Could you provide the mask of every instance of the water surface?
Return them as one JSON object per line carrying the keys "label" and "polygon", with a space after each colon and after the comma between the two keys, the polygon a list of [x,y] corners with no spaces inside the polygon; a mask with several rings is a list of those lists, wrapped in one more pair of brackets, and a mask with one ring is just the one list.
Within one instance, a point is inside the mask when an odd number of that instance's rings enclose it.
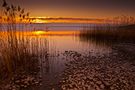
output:
{"label": "water surface", "polygon": [[[134,48],[134,43],[113,43],[109,42],[110,44],[106,43],[106,42],[93,39],[85,38],[80,36],[78,31],[71,30],[69,31],[63,31],[59,30],[61,31],[50,31],[46,32],[42,31],[36,31],[28,32],[30,31],[24,32],[18,32],[17,35],[19,38],[20,34],[24,35],[24,41],[26,44],[28,50],[33,54],[33,53],[37,55],[38,61],[39,62],[38,67],[40,67],[38,74],[41,78],[42,84],[41,86],[36,88],[35,90],[50,90],[54,88],[59,90],[59,82],[61,79],[61,75],[66,68],[66,64],[71,61],[74,59],[69,57],[68,57],[64,54],[66,54],[69,52],[75,52],[80,53],[80,54],[85,56],[90,55],[94,57],[103,56],[108,56],[110,53],[117,54],[117,52],[113,52],[114,45],[115,47],[116,45],[115,49],[117,49],[119,53],[119,49],[117,48],[130,47],[132,46],[133,50]],[[4,37],[5,41],[7,37],[5,33],[6,32],[1,32],[1,39],[3,39]],[[129,49],[127,49],[126,53],[128,53]],[[132,52],[131,50],[130,52]],[[127,57],[129,57],[128,55]],[[29,63],[29,60],[28,61]]]}

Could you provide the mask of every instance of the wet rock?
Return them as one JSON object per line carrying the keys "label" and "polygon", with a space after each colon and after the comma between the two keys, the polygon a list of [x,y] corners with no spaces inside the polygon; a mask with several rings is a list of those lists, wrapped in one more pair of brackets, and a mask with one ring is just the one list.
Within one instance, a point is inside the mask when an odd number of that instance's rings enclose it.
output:
{"label": "wet rock", "polygon": [[[105,90],[103,89],[110,90],[110,89],[113,90],[115,89],[118,90],[124,89],[122,90],[129,90],[133,89],[130,87],[132,84],[132,88],[134,83],[133,84],[133,79],[130,77],[134,77],[135,79],[135,74],[133,71],[135,70],[135,68],[132,68],[131,64],[120,60],[124,59],[125,58],[117,53],[110,53],[110,55],[106,55],[100,56],[98,55],[97,57],[93,56],[88,56],[90,55],[85,56],[75,53],[77,52],[70,52],[66,51],[67,54],[69,54],[71,55],[67,56],[71,58],[73,57],[73,60],[69,62],[66,66],[67,67],[63,74],[64,78],[62,79],[61,86],[62,90],[75,90],[77,87],[77,90]],[[74,58],[74,57],[78,56],[77,57],[79,56],[79,58]],[[128,83],[129,80],[132,83]],[[69,53],[73,53],[71,54]],[[135,80],[134,78],[134,82]]]}

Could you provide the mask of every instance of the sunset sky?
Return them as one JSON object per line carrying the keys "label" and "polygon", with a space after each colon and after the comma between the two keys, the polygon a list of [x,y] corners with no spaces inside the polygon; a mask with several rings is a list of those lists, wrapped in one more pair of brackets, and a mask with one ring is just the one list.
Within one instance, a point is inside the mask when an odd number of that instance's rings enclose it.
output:
{"label": "sunset sky", "polygon": [[[135,10],[134,12],[135,6],[135,0],[7,0],[7,2],[12,3],[16,5],[20,5],[20,6],[25,8],[28,12],[29,11],[32,17],[52,17],[56,18],[56,17],[77,18],[103,18],[116,16],[123,15],[135,16]],[[2,0],[0,1],[1,2]]]}

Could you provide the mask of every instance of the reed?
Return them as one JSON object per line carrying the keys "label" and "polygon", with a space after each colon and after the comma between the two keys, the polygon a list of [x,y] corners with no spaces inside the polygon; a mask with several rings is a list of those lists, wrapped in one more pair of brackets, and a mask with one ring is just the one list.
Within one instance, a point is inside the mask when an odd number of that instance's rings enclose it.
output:
{"label": "reed", "polygon": [[[27,23],[27,24],[31,22],[31,20],[29,18],[29,13],[25,13],[25,10],[23,9],[19,6],[12,5],[8,4],[5,0],[3,0],[3,6],[2,4],[3,11],[3,15],[5,15],[1,17],[1,21],[3,21],[0,26],[1,28],[0,43],[1,47],[0,52],[0,82],[8,78],[10,79],[11,77],[17,73],[24,72],[29,74],[34,71],[37,70],[39,62],[38,59],[37,55],[34,52],[29,49],[30,44],[29,39],[25,37],[25,30],[23,33],[17,30],[18,25],[18,21],[20,23]],[[21,26],[18,28],[23,28],[26,26]]]}
{"label": "reed", "polygon": [[[101,28],[100,30],[99,26],[96,30],[96,28],[93,30],[89,30],[89,29],[82,31],[81,31],[80,35],[80,39],[83,41],[87,41],[91,40],[89,41],[94,41],[98,43],[114,44],[115,43],[135,43],[135,29],[130,29],[132,28],[127,29],[126,27],[127,27],[129,26],[117,26],[117,27],[110,29],[108,29],[104,27],[106,29]],[[123,28],[121,27],[125,27]]]}

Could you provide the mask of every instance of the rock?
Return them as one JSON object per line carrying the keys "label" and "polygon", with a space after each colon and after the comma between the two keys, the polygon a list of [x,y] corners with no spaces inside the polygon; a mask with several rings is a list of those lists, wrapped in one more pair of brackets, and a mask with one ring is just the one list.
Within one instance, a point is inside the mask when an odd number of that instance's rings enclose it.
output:
{"label": "rock", "polygon": [[104,89],[104,85],[102,84],[101,83],[100,88],[103,90]]}
{"label": "rock", "polygon": [[100,85],[103,83],[100,81],[95,82]]}

